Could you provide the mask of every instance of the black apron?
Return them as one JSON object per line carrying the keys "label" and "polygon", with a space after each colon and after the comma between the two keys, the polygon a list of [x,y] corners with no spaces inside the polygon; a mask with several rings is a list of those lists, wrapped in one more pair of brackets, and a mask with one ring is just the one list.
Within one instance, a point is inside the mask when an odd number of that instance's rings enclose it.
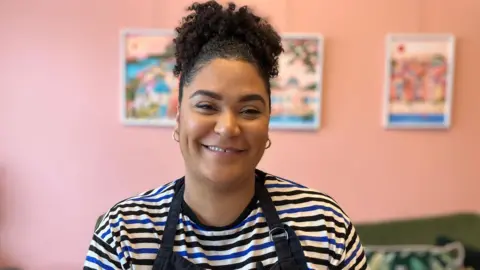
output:
{"label": "black apron", "polygon": [[[286,225],[282,224],[269,194],[264,185],[265,179],[265,173],[257,170],[257,176],[255,190],[255,195],[258,199],[270,230],[270,239],[274,242],[278,260],[269,270],[308,270],[307,263],[299,240],[294,231]],[[184,190],[184,183],[183,179],[178,181],[176,185],[181,185],[175,187],[176,193],[172,201],[162,239],[161,246],[159,250],[153,266],[153,270],[205,270],[196,265],[173,251],[174,242],[179,216],[182,210],[182,206]],[[261,262],[257,262],[257,270],[268,269],[262,266]],[[228,269],[228,267],[222,267],[221,268]]]}

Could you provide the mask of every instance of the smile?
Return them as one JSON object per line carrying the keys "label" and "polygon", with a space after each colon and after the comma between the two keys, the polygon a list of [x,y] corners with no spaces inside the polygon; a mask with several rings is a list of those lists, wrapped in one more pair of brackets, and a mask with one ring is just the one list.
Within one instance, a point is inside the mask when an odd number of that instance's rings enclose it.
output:
{"label": "smile", "polygon": [[229,147],[223,148],[218,146],[214,146],[202,145],[204,147],[209,150],[213,152],[222,153],[232,153],[232,154],[236,153],[240,153],[246,151],[244,150],[235,148],[231,148]]}

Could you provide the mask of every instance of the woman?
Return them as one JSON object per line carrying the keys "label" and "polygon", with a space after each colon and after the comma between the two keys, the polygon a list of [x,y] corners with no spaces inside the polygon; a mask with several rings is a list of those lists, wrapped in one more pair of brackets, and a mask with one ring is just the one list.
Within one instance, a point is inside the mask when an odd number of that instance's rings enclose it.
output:
{"label": "woman", "polygon": [[352,223],[331,197],[256,169],[264,152],[271,144],[268,135],[270,111],[270,94],[269,79],[278,74],[278,55],[283,51],[280,37],[266,21],[256,16],[245,6],[236,11],[234,3],[225,9],[213,0],[202,4],[194,4],[187,10],[192,11],[177,29],[175,75],[179,76],[179,108],[173,139],[179,143],[185,165],[185,176],[161,187],[120,202],[108,212],[94,234],[85,263],[85,269],[150,269],[159,270],[194,269],[367,269],[365,255]]}

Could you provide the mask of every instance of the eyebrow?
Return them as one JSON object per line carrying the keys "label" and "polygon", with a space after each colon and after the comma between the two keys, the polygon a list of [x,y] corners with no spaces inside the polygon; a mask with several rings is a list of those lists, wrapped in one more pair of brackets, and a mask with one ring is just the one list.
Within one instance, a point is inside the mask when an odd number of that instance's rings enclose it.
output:
{"label": "eyebrow", "polygon": [[[194,98],[196,96],[205,96],[218,100],[222,100],[222,96],[219,94],[212,91],[206,90],[198,90],[194,92],[194,93],[190,95],[190,99]],[[266,101],[265,100],[261,95],[255,94],[248,94],[243,96],[238,100],[241,102],[255,101],[259,101],[266,105]]]}
{"label": "eyebrow", "polygon": [[222,100],[222,96],[214,92],[207,90],[198,90],[196,91],[190,95],[190,99],[194,98],[196,96],[207,96],[214,99],[221,100]]}

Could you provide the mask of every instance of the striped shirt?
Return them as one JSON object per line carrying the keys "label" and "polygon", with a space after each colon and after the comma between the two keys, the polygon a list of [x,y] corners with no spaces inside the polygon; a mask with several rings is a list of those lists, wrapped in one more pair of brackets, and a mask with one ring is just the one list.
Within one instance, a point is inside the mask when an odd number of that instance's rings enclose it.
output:
{"label": "striped shirt", "polygon": [[[281,221],[291,227],[299,238],[310,269],[367,269],[365,254],[359,238],[349,218],[333,199],[329,196],[291,181],[267,174],[265,185],[274,203]],[[84,269],[123,269],[136,270],[151,269],[159,248],[167,216],[174,193],[175,181],[156,189],[151,190],[116,204],[105,216],[93,235],[84,265]],[[174,251],[185,258],[205,269],[256,269],[256,261],[260,261],[267,269],[277,261],[275,247],[269,236],[269,229],[262,211],[255,198],[237,220],[231,226],[220,228],[204,226],[197,219],[189,207],[184,202],[183,211],[180,215],[176,233]]]}

